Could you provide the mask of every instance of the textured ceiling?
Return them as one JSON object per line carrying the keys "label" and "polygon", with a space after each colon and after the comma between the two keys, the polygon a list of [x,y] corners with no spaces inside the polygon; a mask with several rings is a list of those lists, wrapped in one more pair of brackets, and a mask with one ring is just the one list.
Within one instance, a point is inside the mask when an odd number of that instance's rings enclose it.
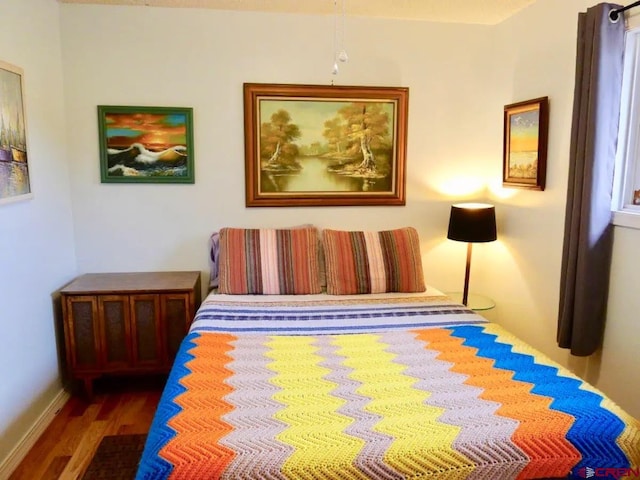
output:
{"label": "textured ceiling", "polygon": [[498,23],[537,0],[58,0],[62,3],[95,4],[185,8],[203,8],[225,10],[254,11],[308,14],[333,14],[336,8],[341,13],[344,3],[345,15],[422,20],[438,22],[470,23],[491,25]]}

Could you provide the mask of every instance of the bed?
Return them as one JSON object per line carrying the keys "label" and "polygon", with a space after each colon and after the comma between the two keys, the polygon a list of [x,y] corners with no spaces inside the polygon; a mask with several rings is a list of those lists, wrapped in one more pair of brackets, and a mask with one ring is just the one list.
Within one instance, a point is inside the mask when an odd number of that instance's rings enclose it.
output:
{"label": "bed", "polygon": [[[572,478],[640,476],[640,424],[600,392],[509,333],[431,287],[419,285],[414,291],[349,294],[345,293],[272,294],[212,293],[203,302],[176,358],[151,427],[137,473],[137,479],[389,479],[416,478],[459,479]],[[231,263],[246,273],[246,257],[233,256]],[[230,284],[221,272],[222,291]],[[330,282],[336,272],[326,271]]]}

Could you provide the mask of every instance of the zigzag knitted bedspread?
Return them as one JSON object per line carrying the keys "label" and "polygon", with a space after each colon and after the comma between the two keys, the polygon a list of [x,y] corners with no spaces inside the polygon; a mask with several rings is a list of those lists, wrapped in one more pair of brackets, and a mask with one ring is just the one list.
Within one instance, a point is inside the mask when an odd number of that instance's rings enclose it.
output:
{"label": "zigzag knitted bedspread", "polygon": [[267,302],[261,296],[245,302],[222,295],[210,295],[200,308],[189,335],[184,340],[161,399],[138,470],[137,479],[388,479],[421,478],[450,479],[616,478],[640,476],[640,425],[601,393],[499,327],[444,297],[388,295],[341,299],[323,295]]}

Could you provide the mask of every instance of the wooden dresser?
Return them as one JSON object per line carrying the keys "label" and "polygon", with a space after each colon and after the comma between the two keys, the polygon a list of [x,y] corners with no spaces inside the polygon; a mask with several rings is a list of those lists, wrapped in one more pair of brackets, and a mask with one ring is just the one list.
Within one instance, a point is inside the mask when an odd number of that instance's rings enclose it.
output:
{"label": "wooden dresser", "polygon": [[200,271],[181,272],[105,273],[84,274],[61,289],[67,365],[72,378],[83,380],[87,396],[92,397],[93,380],[104,374],[166,373],[170,370],[175,356],[200,304]]}

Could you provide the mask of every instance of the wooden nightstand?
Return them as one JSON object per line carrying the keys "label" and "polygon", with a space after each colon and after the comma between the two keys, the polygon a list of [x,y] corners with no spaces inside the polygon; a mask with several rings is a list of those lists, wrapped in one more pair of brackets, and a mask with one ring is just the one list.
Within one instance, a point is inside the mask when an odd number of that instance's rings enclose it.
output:
{"label": "wooden nightstand", "polygon": [[94,379],[104,374],[165,373],[169,371],[180,344],[186,334],[200,303],[200,271],[183,272],[105,273],[84,274],[61,289],[67,365],[72,378],[83,380],[86,392],[91,398]]}

